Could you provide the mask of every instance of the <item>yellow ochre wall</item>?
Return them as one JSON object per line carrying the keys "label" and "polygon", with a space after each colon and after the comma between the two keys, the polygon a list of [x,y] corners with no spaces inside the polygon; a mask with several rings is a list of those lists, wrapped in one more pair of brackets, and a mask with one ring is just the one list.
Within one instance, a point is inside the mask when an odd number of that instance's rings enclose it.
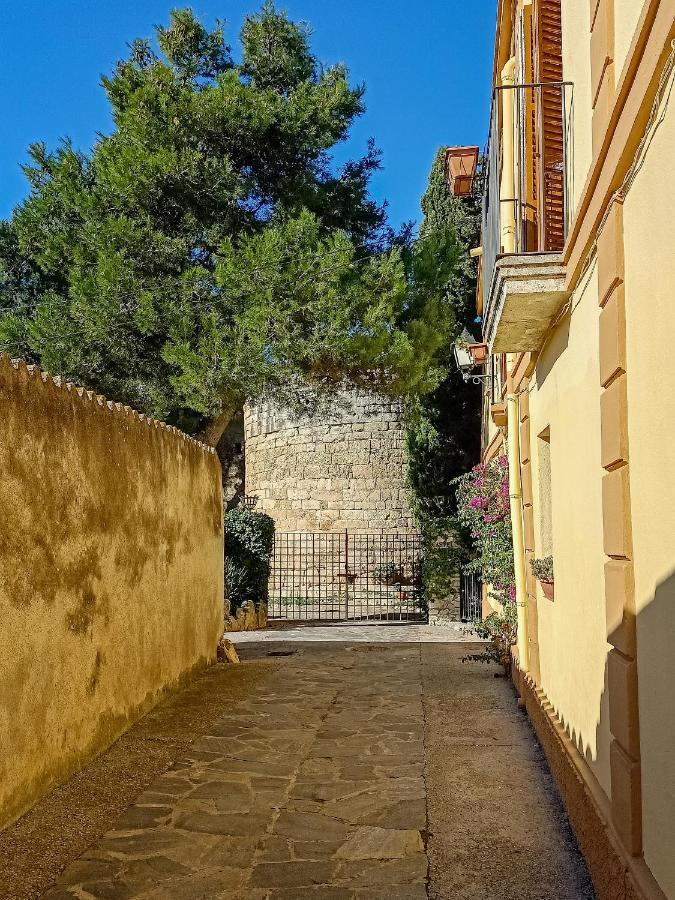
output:
{"label": "yellow ochre wall", "polygon": [[620,78],[626,62],[630,47],[634,37],[643,8],[645,4],[644,0],[613,0],[614,34],[614,59],[617,82]]}
{"label": "yellow ochre wall", "polygon": [[568,162],[570,171],[569,178],[570,209],[573,215],[576,210],[583,191],[592,161],[592,108],[590,52],[590,7],[589,0],[566,0],[561,5],[561,16],[563,39],[563,77],[566,82],[571,82],[572,103],[570,112],[572,137]]}
{"label": "yellow ochre wall", "polygon": [[0,547],[0,827],[13,820],[45,793],[118,737],[140,714],[199,667],[213,661],[223,623],[222,502],[220,468],[216,454],[176,431],[68,385],[2,357],[0,361],[0,509],[2,513],[2,543]]}
{"label": "yellow ochre wall", "polygon": [[550,427],[553,559],[555,568],[555,600],[547,600],[538,586],[538,634],[541,687],[604,790],[610,795],[608,700],[605,687],[607,651],[604,594],[604,567],[601,489],[597,279],[593,268],[572,297],[572,313],[559,325],[539,357],[529,396],[533,495],[535,518],[535,556],[542,557],[539,516],[539,434]]}
{"label": "yellow ochre wall", "polygon": [[675,183],[672,174],[675,139],[675,95],[671,95],[665,118],[655,134],[642,168],[624,204],[625,281],[630,482],[637,617],[637,646],[644,853],[646,861],[667,897],[675,897],[675,649],[675,466]]}

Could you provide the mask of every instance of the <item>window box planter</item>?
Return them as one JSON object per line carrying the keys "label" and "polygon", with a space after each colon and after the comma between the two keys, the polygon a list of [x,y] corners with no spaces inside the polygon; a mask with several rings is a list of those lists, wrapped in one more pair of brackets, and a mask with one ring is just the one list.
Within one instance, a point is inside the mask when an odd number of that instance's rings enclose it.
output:
{"label": "window box planter", "polygon": [[550,600],[554,600],[553,558],[549,556],[542,559],[534,559],[531,563],[531,568],[533,573],[540,583],[545,597]]}
{"label": "window box planter", "polygon": [[549,600],[554,600],[554,581],[548,581],[540,580],[540,582],[544,596]]}

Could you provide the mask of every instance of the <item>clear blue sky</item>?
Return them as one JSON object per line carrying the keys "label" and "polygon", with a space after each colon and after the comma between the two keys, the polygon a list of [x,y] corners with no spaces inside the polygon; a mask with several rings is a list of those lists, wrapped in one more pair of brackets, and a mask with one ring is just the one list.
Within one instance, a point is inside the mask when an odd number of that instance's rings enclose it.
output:
{"label": "clear blue sky", "polygon": [[[443,144],[483,144],[486,136],[496,0],[284,0],[277,3],[293,18],[308,21],[314,29],[313,48],[324,63],[346,62],[353,83],[366,82],[367,113],[356,125],[350,143],[340,150],[339,157],[360,155],[372,134],[383,151],[384,170],[373,180],[374,196],[389,199],[391,224],[420,218],[419,201],[436,148]],[[228,39],[237,54],[236,37],[244,15],[260,6],[257,0],[195,0],[191,3],[162,0],[20,0],[4,8],[0,92],[0,217],[6,217],[26,193],[26,182],[19,168],[29,143],[40,139],[52,148],[62,136],[70,136],[79,149],[89,149],[98,132],[107,132],[111,126],[106,98],[100,86],[100,76],[111,71],[116,61],[126,55],[126,44],[135,38],[152,36],[153,25],[166,23],[171,7],[189,5],[210,26],[218,16],[228,22]]]}

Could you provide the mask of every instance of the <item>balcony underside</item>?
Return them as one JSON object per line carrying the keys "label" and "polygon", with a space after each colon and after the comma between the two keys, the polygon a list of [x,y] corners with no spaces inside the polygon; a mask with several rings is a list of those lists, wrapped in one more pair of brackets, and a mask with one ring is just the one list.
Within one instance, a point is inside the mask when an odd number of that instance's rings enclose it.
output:
{"label": "balcony underside", "polygon": [[565,290],[565,271],[561,255],[556,253],[524,254],[506,255],[497,259],[493,274],[484,326],[484,334],[491,353],[538,351],[546,334],[569,295]]}

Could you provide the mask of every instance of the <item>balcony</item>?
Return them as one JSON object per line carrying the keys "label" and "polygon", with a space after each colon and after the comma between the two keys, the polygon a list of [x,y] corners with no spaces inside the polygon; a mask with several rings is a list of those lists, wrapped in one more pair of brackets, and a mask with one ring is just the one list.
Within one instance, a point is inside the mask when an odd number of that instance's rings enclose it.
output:
{"label": "balcony", "polygon": [[492,353],[537,351],[567,297],[562,253],[569,225],[570,170],[569,158],[572,117],[572,86],[567,81],[535,84],[507,85],[495,88],[492,106],[483,203],[482,275],[480,287],[485,340]]}

